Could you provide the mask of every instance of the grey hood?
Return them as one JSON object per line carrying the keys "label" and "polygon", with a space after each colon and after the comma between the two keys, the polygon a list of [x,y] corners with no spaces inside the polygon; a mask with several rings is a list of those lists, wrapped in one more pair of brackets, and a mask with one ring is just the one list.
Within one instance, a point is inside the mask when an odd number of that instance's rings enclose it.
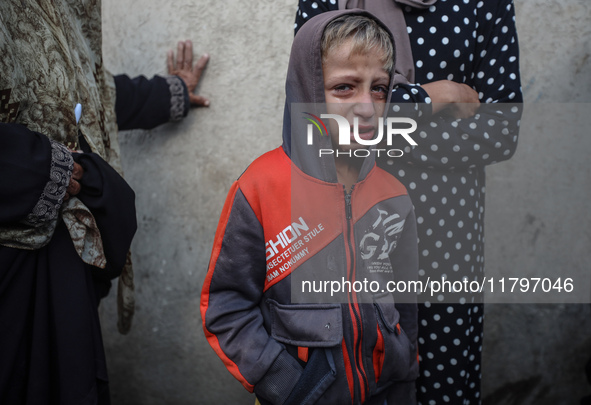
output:
{"label": "grey hood", "polygon": [[[326,113],[321,48],[322,35],[326,26],[334,19],[347,14],[364,15],[377,21],[392,36],[386,25],[370,13],[359,9],[326,12],[314,17],[304,24],[295,37],[292,45],[286,81],[286,97],[283,124],[283,148],[294,164],[305,173],[320,180],[333,183],[337,183],[337,178],[334,157],[330,155],[318,156],[319,149],[332,149],[331,136],[314,136],[313,145],[307,145],[306,138],[308,121],[305,113],[313,114],[319,118],[321,114]],[[372,152],[365,160],[362,166],[358,180],[363,180],[375,164],[375,157]],[[394,79],[390,78],[389,92],[393,89]],[[388,110],[388,101],[384,111]]]}

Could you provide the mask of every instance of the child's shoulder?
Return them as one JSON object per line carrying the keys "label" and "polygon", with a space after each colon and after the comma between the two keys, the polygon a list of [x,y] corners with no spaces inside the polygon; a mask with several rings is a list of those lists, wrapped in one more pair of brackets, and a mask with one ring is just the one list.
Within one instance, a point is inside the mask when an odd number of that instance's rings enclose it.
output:
{"label": "child's shoulder", "polygon": [[255,159],[246,169],[239,178],[238,182],[243,185],[257,183],[265,183],[285,180],[289,181],[289,177],[291,166],[291,162],[281,146],[277,148],[267,152]]}
{"label": "child's shoulder", "polygon": [[373,181],[386,186],[386,189],[390,192],[396,195],[408,195],[406,188],[393,174],[376,165],[372,171],[370,175]]}

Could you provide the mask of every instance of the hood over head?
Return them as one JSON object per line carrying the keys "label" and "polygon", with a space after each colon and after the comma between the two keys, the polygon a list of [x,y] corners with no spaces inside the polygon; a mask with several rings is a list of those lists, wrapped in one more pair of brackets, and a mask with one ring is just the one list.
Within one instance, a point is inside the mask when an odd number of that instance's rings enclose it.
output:
{"label": "hood over head", "polygon": [[[378,22],[388,33],[395,47],[391,32],[379,19],[366,11],[358,9],[325,12],[312,18],[301,27],[294,39],[291,50],[286,82],[286,97],[283,124],[283,148],[294,164],[306,174],[324,181],[336,183],[337,179],[334,157],[330,155],[319,156],[319,149],[332,149],[331,136],[320,136],[315,132],[313,145],[307,145],[307,125],[311,122],[306,119],[312,114],[317,117],[326,112],[321,47],[323,33],[328,24],[338,17],[349,14],[366,16]],[[359,176],[359,180],[363,179],[375,164],[374,152],[366,158],[357,158],[364,159]],[[394,85],[393,75],[391,75],[386,103],[384,111],[388,110],[389,95]]]}

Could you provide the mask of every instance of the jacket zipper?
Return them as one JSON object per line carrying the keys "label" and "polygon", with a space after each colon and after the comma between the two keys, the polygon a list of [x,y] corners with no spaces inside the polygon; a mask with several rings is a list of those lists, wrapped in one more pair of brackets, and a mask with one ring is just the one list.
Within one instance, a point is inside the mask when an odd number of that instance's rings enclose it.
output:
{"label": "jacket zipper", "polygon": [[[360,310],[356,298],[355,292],[351,291],[349,297],[349,305],[355,332],[353,346],[353,352],[354,368],[357,373],[361,398],[361,403],[365,402],[368,386],[367,376],[363,365],[362,346],[363,327]],[[347,227],[346,243],[350,258],[349,275],[349,281],[354,282],[356,264],[354,243],[352,242],[353,236],[352,211],[351,198],[355,185],[353,185],[350,192],[347,192],[343,185],[345,202],[345,212]]]}
{"label": "jacket zipper", "polygon": [[[352,219],[352,215],[351,198],[354,187],[354,185],[353,185],[350,192],[345,191],[344,189],[345,201],[345,210],[347,222],[348,230],[350,233],[350,220]],[[345,187],[343,184],[343,188]]]}

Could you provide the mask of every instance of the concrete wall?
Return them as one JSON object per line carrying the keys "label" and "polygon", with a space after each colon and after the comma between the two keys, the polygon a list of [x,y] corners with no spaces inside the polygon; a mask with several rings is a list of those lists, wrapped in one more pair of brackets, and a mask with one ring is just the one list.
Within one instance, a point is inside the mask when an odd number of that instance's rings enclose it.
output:
{"label": "concrete wall", "polygon": [[[486,264],[488,272],[532,276],[541,274],[555,278],[561,275],[586,272],[587,278],[577,277],[576,291],[591,291],[588,275],[591,269],[591,234],[588,229],[591,213],[586,200],[591,196],[591,169],[588,163],[588,154],[591,150],[589,131],[591,107],[591,42],[591,3],[584,0],[549,1],[535,0],[515,0],[521,52],[521,67],[525,106],[518,150],[511,160],[490,168],[487,172],[486,245]],[[483,366],[483,394],[488,405],[577,404],[583,396],[591,394],[591,386],[585,381],[584,368],[591,355],[591,307],[587,305],[495,305],[486,306]]]}
{"label": "concrete wall", "polygon": [[[133,246],[137,291],[137,308],[132,331],[126,337],[117,334],[114,293],[103,303],[101,310],[114,405],[253,403],[254,399],[227,371],[205,341],[200,323],[199,296],[221,207],[230,184],[258,154],[279,145],[284,94],[283,89],[296,5],[296,0],[265,0],[256,2],[189,0],[166,2],[151,0],[103,0],[105,62],[112,72],[132,75],[166,73],[165,53],[183,39],[193,39],[196,53],[208,52],[212,57],[198,91],[212,100],[210,109],[194,109],[184,122],[152,130],[121,133],[122,156],[127,178],[137,193],[139,229]],[[522,78],[527,105],[518,151],[511,161],[488,168],[487,221],[487,269],[494,271],[515,269],[515,275],[534,274],[539,270],[558,275],[565,269],[589,270],[591,261],[588,200],[591,195],[591,178],[587,155],[591,149],[588,124],[591,111],[589,103],[591,87],[591,4],[586,0],[515,0],[522,55]],[[573,404],[591,392],[582,370],[591,353],[591,310],[589,305],[493,305],[487,306],[483,374],[484,397],[489,404]],[[573,111],[562,121],[566,129],[555,122],[547,103],[557,103],[558,111]],[[585,284],[575,287],[591,289]]]}

